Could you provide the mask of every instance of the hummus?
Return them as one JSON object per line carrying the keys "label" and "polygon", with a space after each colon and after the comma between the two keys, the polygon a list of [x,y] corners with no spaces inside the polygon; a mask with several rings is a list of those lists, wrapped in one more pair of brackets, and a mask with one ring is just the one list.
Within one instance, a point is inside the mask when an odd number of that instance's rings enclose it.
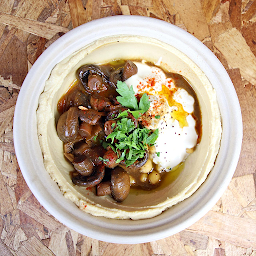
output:
{"label": "hummus", "polygon": [[[39,106],[37,112],[38,134],[39,140],[43,155],[45,168],[49,173],[53,180],[56,181],[60,189],[65,197],[71,200],[82,210],[96,216],[103,216],[108,218],[127,219],[142,219],[154,217],[170,207],[178,203],[192,195],[206,179],[213,166],[219,150],[221,135],[221,120],[215,92],[204,73],[185,55],[176,49],[159,41],[151,39],[140,37],[125,36],[116,38],[105,38],[87,46],[58,63],[52,71],[39,100]],[[193,88],[198,98],[202,115],[202,135],[200,143],[195,150],[177,170],[174,170],[164,185],[153,191],[142,193],[130,193],[127,199],[123,203],[118,203],[108,196],[104,197],[96,197],[93,192],[83,187],[78,187],[73,185],[69,174],[73,167],[66,161],[63,155],[63,144],[58,137],[56,131],[56,121],[58,117],[57,106],[58,101],[67,90],[76,78],[75,73],[78,68],[85,64],[104,64],[116,59],[144,59],[161,67],[165,70],[182,75],[187,79]]]}

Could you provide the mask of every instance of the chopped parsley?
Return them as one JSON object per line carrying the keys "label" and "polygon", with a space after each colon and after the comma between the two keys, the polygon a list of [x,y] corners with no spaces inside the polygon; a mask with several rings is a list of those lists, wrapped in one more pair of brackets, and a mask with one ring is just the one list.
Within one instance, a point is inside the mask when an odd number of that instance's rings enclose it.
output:
{"label": "chopped parsley", "polygon": [[160,115],[156,115],[155,118],[156,119],[160,119]]}
{"label": "chopped parsley", "polygon": [[102,144],[106,148],[110,146],[118,155],[117,163],[118,163],[124,160],[126,166],[132,165],[136,160],[144,158],[145,153],[148,149],[148,147],[154,145],[159,133],[158,128],[154,131],[150,130],[145,127],[135,127],[134,123],[128,116],[128,111],[137,119],[149,109],[150,103],[148,96],[145,92],[140,99],[139,104],[136,97],[132,86],[129,88],[125,82],[117,81],[117,92],[121,95],[116,98],[119,103],[125,107],[129,108],[129,110],[124,111],[119,114],[117,118],[118,119],[115,125],[113,132],[107,136],[106,141]]}
{"label": "chopped parsley", "polygon": [[109,161],[109,159],[105,159],[101,157],[98,157],[99,160],[104,162],[105,163]]}
{"label": "chopped parsley", "polygon": [[160,156],[160,152],[156,152],[156,154],[159,158]]}
{"label": "chopped parsley", "polygon": [[144,157],[145,153],[148,148],[148,146],[152,146],[155,142],[158,136],[158,129],[153,132],[145,127],[143,128],[135,127],[134,122],[130,119],[126,118],[122,118],[116,122],[116,127],[112,133],[107,136],[107,140],[104,146],[106,147],[110,146],[117,154],[118,152],[119,157],[116,162],[118,163],[125,159],[125,165],[129,166],[132,165],[135,161]]}
{"label": "chopped parsley", "polygon": [[119,114],[117,117],[118,118],[127,117],[128,115],[128,113],[126,109],[125,111],[124,111],[120,113]]}

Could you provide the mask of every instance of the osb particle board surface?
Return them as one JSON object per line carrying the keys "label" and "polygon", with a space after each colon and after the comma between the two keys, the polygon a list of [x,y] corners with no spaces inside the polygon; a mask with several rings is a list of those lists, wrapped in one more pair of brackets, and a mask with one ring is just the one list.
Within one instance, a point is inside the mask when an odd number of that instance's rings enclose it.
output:
{"label": "osb particle board surface", "polygon": [[[45,1],[35,0],[0,0],[0,156],[0,255],[114,255],[228,255],[256,255],[256,200],[255,196],[256,136],[256,0],[125,0],[49,0]],[[133,245],[114,244],[103,242],[81,235],[61,224],[46,211],[37,201],[25,183],[16,160],[13,143],[12,124],[15,104],[22,83],[28,71],[39,56],[50,44],[74,27],[103,16],[122,15],[141,15],[161,19],[176,25],[189,32],[203,42],[220,60],[226,69],[236,89],[242,110],[244,134],[241,156],[234,176],[226,191],[216,205],[199,221],[187,229],[177,234],[161,240],[149,243]]]}

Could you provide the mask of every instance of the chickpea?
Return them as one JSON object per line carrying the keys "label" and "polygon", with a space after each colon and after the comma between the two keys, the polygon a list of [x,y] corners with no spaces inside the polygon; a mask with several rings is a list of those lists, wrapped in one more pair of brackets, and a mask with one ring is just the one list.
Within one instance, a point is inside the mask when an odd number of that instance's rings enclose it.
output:
{"label": "chickpea", "polygon": [[162,167],[160,165],[156,165],[155,170],[159,173],[163,172],[162,171]]}
{"label": "chickpea", "polygon": [[151,146],[150,148],[149,146],[149,153],[152,154],[156,152],[155,146]]}
{"label": "chickpea", "polygon": [[186,153],[190,154],[194,152],[194,148],[186,148]]}
{"label": "chickpea", "polygon": [[141,173],[140,180],[142,182],[146,182],[148,178],[148,174],[144,173],[142,175]]}
{"label": "chickpea", "polygon": [[133,186],[137,183],[136,182],[133,176],[130,175],[129,178],[130,176],[130,185]]}
{"label": "chickpea", "polygon": [[156,183],[160,182],[161,177],[159,173],[156,171],[152,171],[148,176],[150,183],[154,185],[154,184],[158,184]]}
{"label": "chickpea", "polygon": [[148,159],[146,163],[140,168],[140,172],[143,173],[149,173],[152,169],[153,167],[151,159]]}

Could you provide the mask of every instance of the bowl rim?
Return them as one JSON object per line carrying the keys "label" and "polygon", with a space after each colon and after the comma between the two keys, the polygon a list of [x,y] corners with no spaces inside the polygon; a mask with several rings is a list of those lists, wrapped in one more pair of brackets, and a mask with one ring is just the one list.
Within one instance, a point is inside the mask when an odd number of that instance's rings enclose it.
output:
{"label": "bowl rim", "polygon": [[[167,22],[152,18],[140,16],[125,16],[121,15],[103,18],[86,23],[68,32],[47,48],[33,65],[23,83],[16,104],[13,128],[15,152],[21,171],[26,182],[33,194],[48,212],[61,222],[70,228],[86,236],[107,242],[131,244],[148,242],[164,238],[179,232],[193,224],[207,213],[215,204],[224,192],[233,176],[238,162],[242,143],[242,119],[240,105],[233,85],[225,69],[215,55],[201,42],[189,33],[178,27]],[[31,100],[38,99],[43,87],[32,83],[37,81],[38,76],[48,78],[50,72],[55,65],[73,52],[81,48],[83,43],[81,39],[91,37],[91,43],[105,35],[112,36],[121,35],[142,35],[151,37],[170,44],[185,54],[202,69],[210,81],[214,81],[218,101],[221,102],[220,111],[225,107],[226,112],[221,112],[224,128],[223,133],[224,139],[221,144],[221,149],[214,169],[221,168],[226,171],[217,175],[212,171],[207,179],[195,193],[185,201],[191,206],[183,208],[181,203],[176,208],[180,216],[166,217],[155,222],[143,221],[137,225],[112,225],[112,221],[103,220],[97,217],[89,218],[88,222],[78,223],[79,213],[75,213],[73,220],[69,218],[70,213],[67,209],[54,204],[50,201],[51,195],[45,188],[43,184],[44,180],[38,179],[33,175],[33,171],[42,163],[42,159],[38,159],[38,163],[34,163],[32,156],[37,156],[32,152],[40,150],[36,144],[33,148],[28,148],[27,140],[36,140],[35,134],[31,134],[31,128],[36,126],[35,106]],[[31,115],[32,119],[31,126],[26,122]],[[54,192],[57,187],[53,182],[51,186]],[[46,69],[42,68],[45,63],[50,63]],[[62,196],[64,201],[70,206],[69,202]],[[62,45],[62,51],[58,50]],[[59,195],[56,201],[61,198]]]}

